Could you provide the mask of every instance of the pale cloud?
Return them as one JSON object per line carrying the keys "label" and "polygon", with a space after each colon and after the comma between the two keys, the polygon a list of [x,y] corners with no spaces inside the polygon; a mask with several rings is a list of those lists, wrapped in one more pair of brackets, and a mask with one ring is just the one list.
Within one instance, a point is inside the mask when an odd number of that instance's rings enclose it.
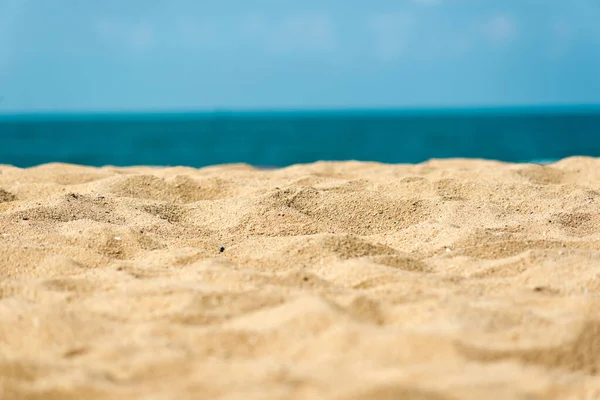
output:
{"label": "pale cloud", "polygon": [[128,39],[129,43],[134,49],[139,50],[144,50],[148,48],[152,45],[154,38],[154,30],[149,24],[145,23],[138,23],[131,28],[127,34]]}
{"label": "pale cloud", "polygon": [[300,51],[325,51],[335,49],[336,42],[334,25],[330,18],[327,14],[317,13],[306,13],[287,16],[279,21],[270,20],[260,14],[247,15],[242,24],[242,33],[252,38],[263,42],[269,50],[277,52]]}
{"label": "pale cloud", "polygon": [[104,41],[112,45],[118,44],[127,46],[130,49],[138,51],[145,50],[152,46],[155,38],[155,32],[153,27],[149,23],[141,22],[132,24],[123,22],[115,19],[99,19],[94,22],[93,27],[96,34]]}
{"label": "pale cloud", "polygon": [[483,26],[483,33],[491,44],[504,46],[509,44],[517,39],[519,35],[518,26],[514,18],[508,14],[496,14],[486,21]]}
{"label": "pale cloud", "polygon": [[241,24],[243,33],[253,36],[260,36],[266,34],[268,28],[266,19],[264,15],[257,13],[246,15],[243,19],[242,26]]}
{"label": "pale cloud", "polygon": [[428,60],[445,59],[454,59],[462,57],[472,52],[475,47],[475,42],[471,36],[462,32],[456,32],[447,35],[435,36],[433,40],[423,41],[420,44],[420,51]]}
{"label": "pale cloud", "polygon": [[14,52],[18,47],[13,32],[18,23],[23,21],[25,12],[29,7],[29,0],[0,0],[0,72],[9,68],[12,61]]}
{"label": "pale cloud", "polygon": [[412,0],[413,2],[418,4],[428,6],[432,6],[441,4],[441,0]]}
{"label": "pale cloud", "polygon": [[575,39],[576,33],[574,28],[571,24],[564,20],[554,21],[551,27],[550,46],[551,44],[550,53],[550,58],[560,58],[566,55]]}
{"label": "pale cloud", "polygon": [[113,40],[117,38],[120,34],[122,27],[115,20],[105,19],[100,19],[93,22],[93,28],[95,32],[101,39],[106,40]]}
{"label": "pale cloud", "polygon": [[198,46],[214,44],[218,39],[217,27],[215,23],[210,21],[198,21],[190,19],[182,19],[178,25],[179,29],[178,33],[184,43],[193,46],[200,45]]}
{"label": "pale cloud", "polygon": [[294,15],[283,20],[276,32],[276,35],[272,39],[272,43],[275,48],[282,49],[293,48],[307,50],[326,50],[334,48],[334,35],[332,22],[328,16],[323,14],[305,14],[303,15]]}
{"label": "pale cloud", "polygon": [[373,34],[375,42],[375,52],[378,58],[383,61],[395,61],[401,58],[408,48],[411,36],[413,35],[416,22],[415,18],[410,14],[402,12],[394,12],[392,13],[384,13],[373,15],[369,20],[369,26]]}

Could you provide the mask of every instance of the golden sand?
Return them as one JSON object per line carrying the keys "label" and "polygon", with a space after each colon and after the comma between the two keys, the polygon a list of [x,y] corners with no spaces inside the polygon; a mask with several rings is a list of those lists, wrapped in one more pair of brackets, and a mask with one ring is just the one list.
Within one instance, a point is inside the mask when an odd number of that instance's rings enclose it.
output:
{"label": "golden sand", "polygon": [[476,399],[600,399],[600,159],[577,157],[546,166],[478,160],[435,160],[414,166],[351,162],[309,164],[268,171],[240,165],[195,168],[94,168],[57,164],[24,169],[0,165],[0,399],[410,399],[429,400]]}

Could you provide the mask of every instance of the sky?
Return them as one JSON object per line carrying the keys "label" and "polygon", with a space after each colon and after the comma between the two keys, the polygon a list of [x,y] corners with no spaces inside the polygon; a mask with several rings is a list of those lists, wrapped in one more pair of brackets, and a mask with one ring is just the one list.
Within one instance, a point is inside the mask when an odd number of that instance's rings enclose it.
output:
{"label": "sky", "polygon": [[0,112],[45,112],[237,110],[457,107],[600,104],[600,0],[252,0],[0,0]]}

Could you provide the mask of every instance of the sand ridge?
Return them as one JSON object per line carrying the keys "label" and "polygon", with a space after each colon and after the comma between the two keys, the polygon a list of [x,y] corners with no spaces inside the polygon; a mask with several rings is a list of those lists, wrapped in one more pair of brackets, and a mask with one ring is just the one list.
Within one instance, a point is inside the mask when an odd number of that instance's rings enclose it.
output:
{"label": "sand ridge", "polygon": [[509,399],[600,399],[600,158],[571,157],[547,166],[464,159],[434,160],[415,165],[390,165],[360,162],[324,162],[263,171],[243,164],[203,168],[111,167],[95,168],[62,164],[49,164],[26,169],[0,165],[0,399],[167,399],[171,398],[252,399]]}

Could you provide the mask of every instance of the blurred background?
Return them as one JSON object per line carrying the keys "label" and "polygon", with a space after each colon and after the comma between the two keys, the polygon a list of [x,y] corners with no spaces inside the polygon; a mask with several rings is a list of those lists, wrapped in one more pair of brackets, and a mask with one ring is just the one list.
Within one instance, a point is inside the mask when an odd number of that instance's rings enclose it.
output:
{"label": "blurred background", "polygon": [[363,1],[307,0],[293,2],[277,0],[143,0],[106,0],[99,2],[72,0],[0,0],[0,163],[24,167],[49,162],[65,162],[92,165],[181,165],[198,166],[240,162],[269,167],[324,160],[365,160],[395,163],[421,162],[430,158],[473,157],[515,161],[546,162],[572,155],[600,156],[600,0],[377,0]]}

